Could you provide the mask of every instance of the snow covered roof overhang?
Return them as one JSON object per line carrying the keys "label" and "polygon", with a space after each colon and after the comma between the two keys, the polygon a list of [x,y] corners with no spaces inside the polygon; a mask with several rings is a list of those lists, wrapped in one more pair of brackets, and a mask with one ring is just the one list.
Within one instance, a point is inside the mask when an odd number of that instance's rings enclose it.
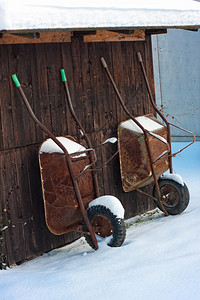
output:
{"label": "snow covered roof overhang", "polygon": [[145,0],[133,1],[127,0],[121,1],[117,0],[103,1],[92,0],[79,0],[75,1],[63,0],[20,0],[16,2],[12,0],[0,0],[0,32],[6,32],[38,31],[63,30],[93,30],[104,29],[108,30],[115,29],[151,29],[174,28],[197,29],[200,27],[200,0],[184,0],[180,1],[176,0],[151,0],[153,1]]}

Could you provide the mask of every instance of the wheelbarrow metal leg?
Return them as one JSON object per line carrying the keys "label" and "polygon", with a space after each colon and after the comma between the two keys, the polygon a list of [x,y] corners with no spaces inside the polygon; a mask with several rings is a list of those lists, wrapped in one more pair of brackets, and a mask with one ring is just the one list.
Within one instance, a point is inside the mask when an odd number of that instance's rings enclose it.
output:
{"label": "wheelbarrow metal leg", "polygon": [[169,215],[162,202],[162,199],[160,190],[157,177],[156,178],[156,173],[154,167],[154,165],[151,152],[149,143],[148,134],[146,130],[144,132],[145,137],[145,141],[146,145],[149,158],[151,167],[152,175],[154,179],[154,181],[156,188],[158,196],[158,201],[160,206],[162,210],[166,216],[170,216]]}
{"label": "wheelbarrow metal leg", "polygon": [[98,248],[98,245],[97,240],[90,222],[85,209],[80,192],[80,190],[77,181],[75,177],[71,160],[69,157],[69,156],[70,155],[66,156],[67,163],[68,165],[72,180],[76,194],[76,195],[84,220],[86,223],[90,234],[95,246],[95,250],[99,249]]}

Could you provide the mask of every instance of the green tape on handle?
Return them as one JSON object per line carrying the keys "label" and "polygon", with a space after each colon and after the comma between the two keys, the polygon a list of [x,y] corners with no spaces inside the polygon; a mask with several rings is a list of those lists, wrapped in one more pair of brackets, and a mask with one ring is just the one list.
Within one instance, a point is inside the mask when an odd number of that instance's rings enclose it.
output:
{"label": "green tape on handle", "polygon": [[12,77],[13,80],[16,86],[16,87],[20,87],[21,85],[18,79],[16,74],[13,74]]}
{"label": "green tape on handle", "polygon": [[65,75],[65,71],[66,70],[62,69],[60,71],[62,79],[63,82],[67,81],[66,74]]}

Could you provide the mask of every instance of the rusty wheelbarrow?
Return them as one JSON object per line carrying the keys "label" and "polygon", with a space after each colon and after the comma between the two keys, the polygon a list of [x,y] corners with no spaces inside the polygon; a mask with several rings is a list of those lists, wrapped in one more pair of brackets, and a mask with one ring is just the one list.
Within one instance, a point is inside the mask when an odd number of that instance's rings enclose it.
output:
{"label": "rusty wheelbarrow", "polygon": [[[128,120],[118,125],[118,144],[122,185],[124,191],[129,192],[135,190],[145,195],[154,201],[157,207],[158,207],[163,211],[165,215],[174,215],[182,213],[185,210],[189,203],[189,190],[179,174],[173,174],[172,161],[172,157],[186,148],[195,142],[195,135],[191,132],[168,122],[164,116],[159,110],[155,104],[151,91],[142,60],[141,54],[138,52],[137,54],[149,95],[149,98],[154,110],[161,118],[163,123],[159,121],[152,115],[147,115],[136,117],[134,117],[126,107],[103,56],[100,61],[104,67],[123,109],[129,118]],[[192,135],[194,140],[184,148],[173,154],[171,152],[171,142],[170,125],[178,128]],[[154,184],[153,191],[153,196],[143,190],[141,188],[153,183]],[[163,175],[168,169],[169,169],[169,174]]]}
{"label": "rusty wheelbarrow", "polygon": [[77,142],[74,138],[70,136],[56,137],[37,119],[24,93],[16,74],[12,75],[15,84],[19,92],[30,115],[37,125],[46,133],[49,138],[42,143],[39,150],[39,159],[41,178],[46,224],[50,231],[55,235],[59,235],[74,231],[84,234],[86,240],[93,249],[98,249],[97,237],[99,236],[104,238],[110,236],[108,240],[108,245],[112,247],[120,247],[124,241],[126,234],[126,229],[124,221],[124,210],[121,203],[116,197],[106,195],[100,197],[96,172],[95,168],[96,156],[95,151],[88,136],[79,121],[74,111],[69,91],[64,69],[62,69],[61,74],[65,89],[68,106],[74,120],[87,144],[87,149]]}

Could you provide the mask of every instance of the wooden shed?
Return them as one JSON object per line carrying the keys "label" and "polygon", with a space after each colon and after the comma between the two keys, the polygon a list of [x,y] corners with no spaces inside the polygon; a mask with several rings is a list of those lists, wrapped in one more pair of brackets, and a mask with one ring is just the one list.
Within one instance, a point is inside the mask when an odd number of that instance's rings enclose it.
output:
{"label": "wooden shed", "polygon": [[[11,74],[17,73],[23,88],[37,117],[57,136],[72,135],[80,142],[80,134],[69,112],[59,71],[63,67],[66,71],[70,91],[76,113],[95,147],[109,137],[117,137],[117,127],[119,123],[127,118],[119,104],[111,85],[100,62],[100,57],[105,57],[126,105],[134,116],[152,113],[152,108],[149,102],[148,95],[136,54],[139,50],[142,55],[152,91],[154,95],[153,66],[151,44],[151,34],[166,33],[166,26],[137,26],[133,24],[113,27],[108,24],[100,27],[85,25],[77,27],[68,25],[60,29],[58,25],[49,29],[36,24],[37,28],[5,28],[1,26],[0,39],[0,180],[1,184],[0,195],[0,268],[5,264],[10,265],[29,259],[55,248],[71,242],[78,238],[78,234],[73,233],[57,236],[53,235],[47,228],[45,221],[38,160],[38,148],[46,137],[30,118],[11,79]],[[154,208],[154,204],[145,197],[135,191],[127,193],[123,192],[121,182],[118,155],[98,173],[99,186],[101,195],[110,194],[119,198],[125,209],[125,219]],[[112,145],[106,145],[97,150],[98,163],[99,167],[112,156],[118,146]],[[188,24],[194,29],[199,26]],[[152,190],[151,185],[144,190]]]}

